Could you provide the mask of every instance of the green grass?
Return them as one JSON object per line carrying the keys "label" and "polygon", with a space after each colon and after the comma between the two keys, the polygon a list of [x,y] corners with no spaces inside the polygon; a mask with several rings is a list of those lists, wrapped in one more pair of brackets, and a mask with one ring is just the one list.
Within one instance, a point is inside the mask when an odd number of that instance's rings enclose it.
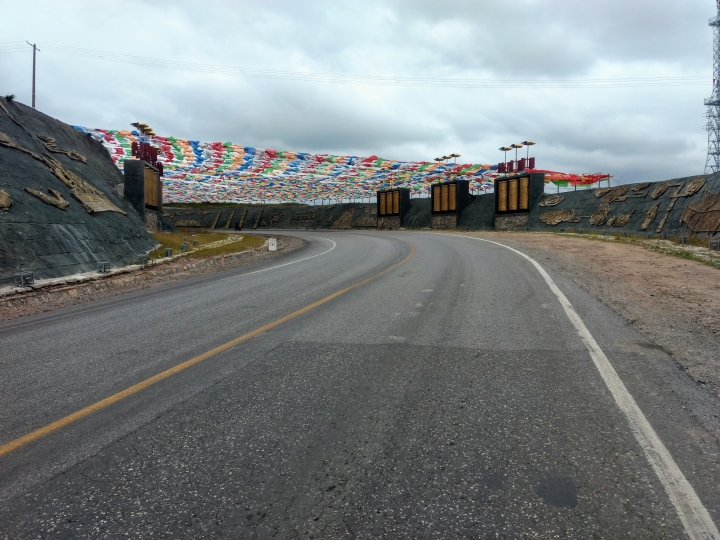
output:
{"label": "green grass", "polygon": [[[253,235],[241,235],[221,233],[210,233],[181,230],[174,233],[158,233],[152,234],[160,246],[149,254],[149,259],[155,259],[164,257],[164,248],[172,248],[174,256],[181,253],[180,248],[186,237],[189,245],[187,257],[198,258],[216,255],[234,253],[243,251],[261,246],[265,240],[261,237]],[[195,239],[200,244],[194,248],[192,244]]]}
{"label": "green grass", "polygon": [[245,235],[241,241],[225,244],[220,246],[212,247],[192,252],[190,257],[202,257],[226,254],[235,253],[262,246],[264,241],[262,237],[251,235]]}

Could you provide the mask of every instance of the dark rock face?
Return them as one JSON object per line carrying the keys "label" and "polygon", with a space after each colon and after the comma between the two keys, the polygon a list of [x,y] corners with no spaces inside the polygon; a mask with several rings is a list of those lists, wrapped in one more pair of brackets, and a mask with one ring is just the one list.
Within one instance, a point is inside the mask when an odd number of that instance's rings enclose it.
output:
{"label": "dark rock face", "polygon": [[0,186],[5,203],[0,211],[0,286],[12,285],[14,273],[20,270],[34,271],[36,279],[54,277],[95,270],[97,261],[108,261],[114,266],[130,263],[151,249],[155,243],[138,214],[115,192],[115,187],[123,182],[123,177],[102,145],[68,125],[24,105],[0,98]]}

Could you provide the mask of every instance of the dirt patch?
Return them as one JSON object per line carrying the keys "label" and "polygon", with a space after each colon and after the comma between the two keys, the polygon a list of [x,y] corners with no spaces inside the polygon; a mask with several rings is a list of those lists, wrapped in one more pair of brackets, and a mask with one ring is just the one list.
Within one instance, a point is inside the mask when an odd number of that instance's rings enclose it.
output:
{"label": "dirt patch", "polygon": [[268,252],[266,243],[259,247],[235,253],[196,258],[181,257],[165,263],[105,277],[99,275],[87,280],[48,286],[15,294],[0,298],[0,321],[5,321],[114,296],[133,291],[150,288],[199,276],[236,268],[261,261],[294,251],[306,244],[303,240],[291,237],[277,236],[278,248],[276,252]]}
{"label": "dirt patch", "polygon": [[648,336],[650,341],[669,351],[692,378],[700,384],[708,384],[720,395],[720,270],[699,262],[666,255],[639,245],[588,239],[578,236],[536,233],[483,233],[466,234],[498,241],[525,252],[547,267],[568,277],[621,315],[638,330]]}

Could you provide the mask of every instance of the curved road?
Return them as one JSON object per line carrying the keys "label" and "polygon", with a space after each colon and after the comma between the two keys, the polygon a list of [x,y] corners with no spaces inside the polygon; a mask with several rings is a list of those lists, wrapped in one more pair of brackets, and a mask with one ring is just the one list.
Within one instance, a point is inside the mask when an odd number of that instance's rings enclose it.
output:
{"label": "curved road", "polygon": [[0,538],[556,538],[712,538],[720,521],[720,400],[693,384],[665,353],[571,281],[550,271],[547,275],[520,254],[499,245],[458,236],[415,232],[291,232],[309,243],[299,251],[256,265],[23,319],[0,325]]}

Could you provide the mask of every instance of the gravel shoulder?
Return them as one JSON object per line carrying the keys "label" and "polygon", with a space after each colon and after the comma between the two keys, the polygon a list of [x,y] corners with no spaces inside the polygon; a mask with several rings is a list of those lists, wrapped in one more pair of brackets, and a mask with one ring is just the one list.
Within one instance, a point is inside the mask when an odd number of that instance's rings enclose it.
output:
{"label": "gravel shoulder", "polygon": [[720,270],[706,264],[669,255],[637,245],[576,236],[542,233],[503,233],[483,232],[465,234],[494,240],[523,251],[548,268],[566,276],[602,301],[655,343],[669,352],[690,376],[699,384],[710,386],[720,395]]}
{"label": "gravel shoulder", "polygon": [[180,257],[160,264],[108,276],[96,275],[81,281],[76,281],[73,276],[68,276],[67,282],[25,291],[0,298],[0,321],[6,321],[115,296],[134,291],[146,289],[235,268],[277,257],[294,251],[306,244],[299,238],[273,235],[278,241],[277,251],[269,253],[266,240],[260,247],[234,253],[194,258]]}

